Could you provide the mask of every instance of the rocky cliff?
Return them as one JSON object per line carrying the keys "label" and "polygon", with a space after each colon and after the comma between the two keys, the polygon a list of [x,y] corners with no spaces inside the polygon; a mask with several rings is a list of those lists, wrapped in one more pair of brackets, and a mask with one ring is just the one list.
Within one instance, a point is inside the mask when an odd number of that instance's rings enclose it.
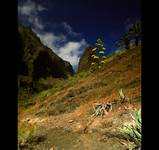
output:
{"label": "rocky cliff", "polygon": [[91,59],[92,51],[92,47],[87,47],[89,48],[86,48],[81,58],[80,59],[78,67],[78,72],[84,71],[89,69],[91,65],[92,60],[91,62],[92,57]]}

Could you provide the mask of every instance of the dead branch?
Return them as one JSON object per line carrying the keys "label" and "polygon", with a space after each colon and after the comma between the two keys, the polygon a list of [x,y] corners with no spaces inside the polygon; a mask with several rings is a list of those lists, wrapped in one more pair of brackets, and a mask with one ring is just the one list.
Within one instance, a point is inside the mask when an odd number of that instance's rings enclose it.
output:
{"label": "dead branch", "polygon": [[119,99],[117,100],[111,101],[111,103],[107,102],[108,103],[97,103],[93,106],[94,112],[93,116],[97,117],[102,116],[108,114],[108,111],[109,113],[112,109],[112,105],[119,103],[127,102],[125,101],[130,99],[128,98],[127,98],[123,92],[123,90],[121,89],[117,92],[119,92]]}
{"label": "dead branch", "polygon": [[94,110],[94,114],[93,115],[97,117],[100,116],[102,116],[108,114],[108,111],[109,113],[112,109],[112,104],[110,103],[102,103],[104,104],[100,103],[102,104],[95,104],[97,105],[93,106]]}

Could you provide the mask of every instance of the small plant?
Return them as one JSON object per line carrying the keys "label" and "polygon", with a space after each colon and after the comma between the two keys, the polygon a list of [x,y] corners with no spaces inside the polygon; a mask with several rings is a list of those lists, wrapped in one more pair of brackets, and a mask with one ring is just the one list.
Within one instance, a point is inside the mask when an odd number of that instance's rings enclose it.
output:
{"label": "small plant", "polygon": [[120,132],[125,136],[126,139],[127,140],[121,143],[123,144],[130,150],[137,149],[141,149],[141,140],[142,136],[141,129],[141,110],[138,111],[134,113],[136,114],[132,115],[131,116],[133,120],[133,124],[129,125],[126,125],[122,128],[120,128]]}
{"label": "small plant", "polygon": [[18,142],[19,146],[22,145],[24,145],[33,141],[34,138],[36,133],[36,127],[33,125],[26,123],[19,123],[18,128]]}
{"label": "small plant", "polygon": [[104,63],[106,62],[106,58],[108,57],[105,56],[105,52],[106,48],[104,47],[104,43],[101,39],[97,39],[96,43],[95,44],[95,48],[92,49],[92,53],[91,58],[92,58],[91,69],[93,70],[97,68],[101,68]]}

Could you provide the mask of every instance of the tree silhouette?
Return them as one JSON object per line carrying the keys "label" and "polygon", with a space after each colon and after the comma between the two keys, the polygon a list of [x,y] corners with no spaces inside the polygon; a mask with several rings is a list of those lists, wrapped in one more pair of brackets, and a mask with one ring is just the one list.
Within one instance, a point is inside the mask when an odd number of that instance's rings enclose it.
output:
{"label": "tree silhouette", "polygon": [[138,46],[140,38],[141,38],[141,23],[139,22],[137,22],[134,24],[133,25],[129,30],[128,33],[131,37],[133,39],[135,39],[135,45]]}
{"label": "tree silhouette", "polygon": [[125,47],[125,49],[129,49],[130,47],[131,40],[135,40],[135,45],[138,46],[140,38],[141,38],[141,22],[139,21],[135,23],[129,28],[127,33],[120,37],[120,39],[116,42],[115,43],[112,47],[114,48],[116,47],[120,48],[121,47]]}
{"label": "tree silhouette", "polygon": [[127,34],[123,35],[115,44],[114,47],[123,47],[124,45],[125,49],[129,49],[130,47],[130,43],[131,39],[129,34]]}

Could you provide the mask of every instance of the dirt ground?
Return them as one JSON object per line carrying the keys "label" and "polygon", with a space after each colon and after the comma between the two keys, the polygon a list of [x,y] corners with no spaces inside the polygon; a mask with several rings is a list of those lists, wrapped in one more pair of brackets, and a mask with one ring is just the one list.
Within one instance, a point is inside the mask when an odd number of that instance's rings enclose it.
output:
{"label": "dirt ground", "polygon": [[92,117],[88,109],[92,102],[88,104],[83,105],[74,111],[74,112],[57,115],[56,116],[40,117],[27,116],[27,118],[21,121],[38,126],[38,133],[39,137],[43,137],[43,140],[39,142],[30,144],[23,149],[51,150],[52,147],[55,150],[126,150],[126,147],[120,143],[120,137],[119,133],[118,128],[127,123],[127,124],[132,122],[131,118],[130,113],[132,113],[136,110],[140,109],[140,98],[136,103],[132,104],[119,105],[106,115],[102,117]]}

